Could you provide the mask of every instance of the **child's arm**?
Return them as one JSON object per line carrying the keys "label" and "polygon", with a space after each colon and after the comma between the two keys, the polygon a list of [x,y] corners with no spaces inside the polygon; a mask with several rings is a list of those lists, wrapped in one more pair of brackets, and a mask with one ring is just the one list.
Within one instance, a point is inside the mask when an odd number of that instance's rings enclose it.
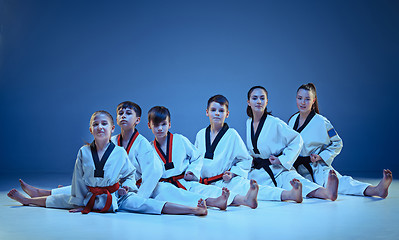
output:
{"label": "child's arm", "polygon": [[69,200],[69,203],[77,206],[84,206],[84,199],[87,195],[88,191],[87,187],[83,179],[82,156],[82,148],[81,148],[78,153],[77,160],[76,158],[71,187],[71,196]]}
{"label": "child's arm", "polygon": [[201,174],[201,170],[203,163],[203,159],[200,152],[198,150],[186,137],[182,137],[184,145],[184,147],[186,151],[186,156],[189,160],[190,164],[186,170],[187,179],[185,175],[185,179],[190,181],[194,180],[198,181],[200,178]]}
{"label": "child's arm", "polygon": [[270,156],[270,160],[277,164],[278,162],[287,169],[290,170],[299,155],[301,150],[303,146],[303,142],[302,138],[299,133],[292,129],[285,123],[281,120],[277,125],[277,131],[278,136],[282,138],[283,144],[285,147],[283,148],[282,155],[278,157],[274,157]]}
{"label": "child's arm", "polygon": [[161,162],[156,157],[155,152],[152,147],[148,141],[142,141],[139,151],[137,155],[137,160],[139,163],[142,173],[142,183],[137,194],[145,198],[149,198],[157,185],[163,173],[163,167]]}
{"label": "child's arm", "polygon": [[232,166],[230,172],[236,175],[246,178],[248,177],[248,173],[250,170],[252,163],[252,158],[249,153],[243,141],[237,132],[234,129],[234,133],[231,137],[232,144],[234,144],[233,150],[233,152],[230,157],[234,157],[233,165]]}
{"label": "child's arm", "polygon": [[327,136],[330,140],[330,144],[323,149],[323,150],[318,154],[313,154],[318,156],[330,167],[332,163],[334,158],[341,152],[343,146],[343,142],[341,138],[339,136],[330,122],[330,121],[325,118],[324,119],[325,126],[326,128]]}
{"label": "child's arm", "polygon": [[132,192],[137,192],[138,190],[137,185],[136,187],[135,173],[136,169],[130,161],[126,152],[121,150],[121,154],[122,153],[120,157],[121,161],[125,161],[121,169],[120,174],[120,179],[121,187],[125,189],[127,189]]}

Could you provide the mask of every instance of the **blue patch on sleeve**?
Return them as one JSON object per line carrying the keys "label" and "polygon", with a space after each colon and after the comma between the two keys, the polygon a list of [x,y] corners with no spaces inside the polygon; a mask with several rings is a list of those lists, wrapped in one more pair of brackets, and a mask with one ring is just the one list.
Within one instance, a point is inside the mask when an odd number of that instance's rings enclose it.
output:
{"label": "blue patch on sleeve", "polygon": [[336,134],[337,136],[337,134],[334,128],[333,128],[329,130],[328,133],[329,137],[331,138],[335,136]]}

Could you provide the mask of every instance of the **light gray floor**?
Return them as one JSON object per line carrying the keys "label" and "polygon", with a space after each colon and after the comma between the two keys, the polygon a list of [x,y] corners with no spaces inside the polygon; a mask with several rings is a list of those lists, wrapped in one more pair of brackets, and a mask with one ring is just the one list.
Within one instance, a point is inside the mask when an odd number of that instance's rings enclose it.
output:
{"label": "light gray floor", "polygon": [[[244,207],[231,207],[226,211],[221,211],[210,209],[207,217],[161,215],[163,216],[126,213],[106,214],[92,213],[85,215],[78,213],[73,214],[63,210],[22,206],[5,195],[13,186],[19,190],[18,177],[10,176],[2,176],[0,186],[0,239],[116,239],[120,238],[125,239],[183,239],[187,240],[196,239],[206,240],[213,239],[294,239],[399,239],[399,181],[393,180],[388,198],[384,200],[377,198],[340,195],[337,201],[333,202],[315,199],[305,199],[303,203],[299,204],[284,202],[259,202],[259,208],[254,210]],[[46,188],[55,187],[58,183],[67,184],[70,177],[63,175],[46,175],[31,177],[23,176],[26,181],[37,186]],[[375,179],[360,179],[376,185],[379,180]]]}

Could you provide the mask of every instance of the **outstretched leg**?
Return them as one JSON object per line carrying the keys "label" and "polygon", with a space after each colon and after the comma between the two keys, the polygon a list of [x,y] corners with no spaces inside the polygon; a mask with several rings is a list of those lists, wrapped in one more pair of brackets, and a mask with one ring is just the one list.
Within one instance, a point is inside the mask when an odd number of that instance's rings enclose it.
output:
{"label": "outstretched leg", "polygon": [[46,207],[46,202],[47,196],[31,198],[28,198],[23,195],[18,191],[16,189],[12,189],[7,195],[9,197],[19,202],[24,205],[29,205],[31,204],[36,205],[42,207]]}
{"label": "outstretched leg", "polygon": [[364,194],[366,196],[378,196],[382,198],[386,198],[388,195],[388,189],[392,181],[392,172],[388,169],[384,169],[383,172],[383,177],[382,179],[377,186],[369,186],[365,189]]}
{"label": "outstretched leg", "polygon": [[236,196],[231,204],[231,205],[236,206],[240,205],[244,205],[254,209],[257,208],[258,204],[257,200],[257,196],[259,188],[259,187],[256,181],[252,179],[250,181],[250,187],[246,195],[247,196],[238,195]]}
{"label": "outstretched leg", "polygon": [[302,192],[302,184],[299,180],[294,178],[294,179],[290,181],[290,185],[291,184],[293,188],[289,191],[284,190],[281,195],[281,200],[284,201],[288,200],[292,200],[298,203],[300,203],[303,201]]}
{"label": "outstretched leg", "polygon": [[309,197],[324,199],[329,199],[333,201],[335,201],[337,199],[338,193],[338,185],[339,181],[337,176],[334,170],[330,170],[329,172],[327,184],[326,188],[322,187],[319,188],[311,192],[306,196]]}
{"label": "outstretched leg", "polygon": [[199,199],[197,207],[190,207],[178,204],[167,202],[165,204],[162,210],[162,214],[166,214],[185,215],[192,214],[199,216],[203,216],[207,215],[207,207],[205,202],[203,199]]}
{"label": "outstretched leg", "polygon": [[25,193],[27,193],[30,197],[34,198],[35,197],[40,197],[47,196],[51,195],[51,190],[41,189],[37,188],[26,183],[21,179],[19,179],[19,180],[21,187]]}
{"label": "outstretched leg", "polygon": [[227,188],[223,187],[222,190],[222,195],[217,198],[208,198],[205,200],[207,206],[216,207],[220,209],[221,210],[226,210],[227,206],[227,201],[230,195],[230,191]]}

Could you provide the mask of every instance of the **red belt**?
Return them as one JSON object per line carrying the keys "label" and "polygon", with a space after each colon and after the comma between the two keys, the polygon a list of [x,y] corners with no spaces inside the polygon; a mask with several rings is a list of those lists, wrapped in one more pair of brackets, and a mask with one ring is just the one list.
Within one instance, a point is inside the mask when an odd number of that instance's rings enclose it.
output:
{"label": "red belt", "polygon": [[223,177],[224,173],[211,177],[205,178],[200,178],[199,182],[203,184],[208,185],[214,182],[216,182],[223,179]]}
{"label": "red belt", "polygon": [[142,178],[140,178],[140,179],[136,181],[136,186],[139,187],[141,186],[142,182]]}
{"label": "red belt", "polygon": [[94,205],[96,196],[99,195],[103,194],[107,194],[107,198],[106,203],[103,209],[99,211],[94,211],[102,213],[106,212],[110,209],[112,202],[112,198],[111,193],[116,192],[119,188],[119,182],[118,182],[114,184],[115,185],[104,187],[88,187],[90,192],[93,194],[90,199],[86,206],[82,212],[82,214],[87,214],[92,211],[92,209]]}
{"label": "red belt", "polygon": [[176,187],[181,188],[185,190],[188,190],[177,180],[183,179],[185,174],[183,172],[182,174],[175,176],[167,178],[162,178],[158,181],[163,182],[167,182],[171,183],[176,186]]}

